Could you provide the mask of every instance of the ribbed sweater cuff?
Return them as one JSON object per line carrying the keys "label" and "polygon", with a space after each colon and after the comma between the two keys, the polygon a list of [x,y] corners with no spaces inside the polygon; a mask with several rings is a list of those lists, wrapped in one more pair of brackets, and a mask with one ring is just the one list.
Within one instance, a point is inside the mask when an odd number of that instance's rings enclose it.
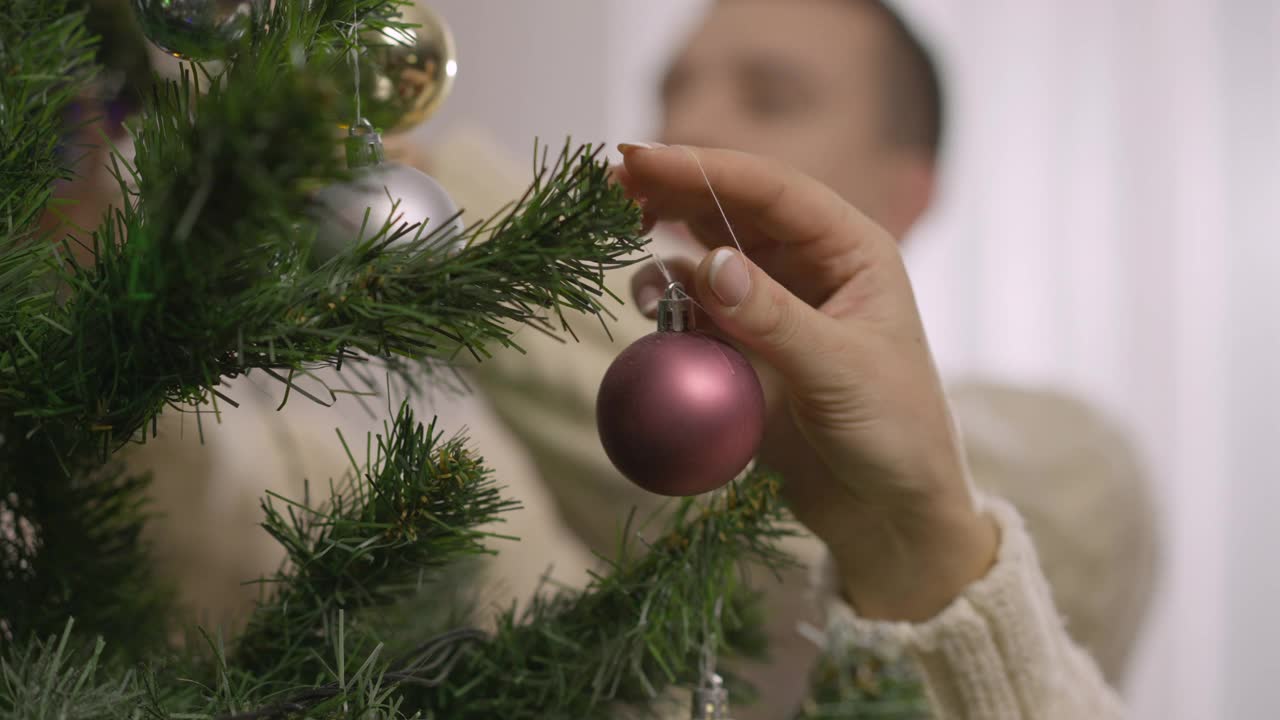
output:
{"label": "ribbed sweater cuff", "polygon": [[1005,501],[989,497],[982,499],[982,509],[998,521],[1002,541],[994,567],[933,619],[923,623],[874,621],[862,618],[834,592],[835,578],[829,562],[824,575],[828,601],[828,641],[876,650],[891,657],[907,655],[916,661],[937,718],[1058,718],[1068,706],[1077,707],[1081,692],[1093,694],[1093,700],[1083,703],[1104,713],[1093,717],[1119,717],[1119,705],[1090,660],[1070,641],[1058,616],[1031,541],[1017,512]]}

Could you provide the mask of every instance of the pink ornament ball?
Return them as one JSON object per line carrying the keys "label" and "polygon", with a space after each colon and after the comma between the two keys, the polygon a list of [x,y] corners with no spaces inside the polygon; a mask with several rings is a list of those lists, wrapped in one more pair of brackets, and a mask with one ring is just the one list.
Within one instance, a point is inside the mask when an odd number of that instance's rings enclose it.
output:
{"label": "pink ornament ball", "polygon": [[597,423],[601,441],[612,463],[631,481],[650,492],[670,496],[688,496],[709,492],[728,483],[745,468],[757,451],[764,429],[764,396],[758,377],[747,359],[729,344],[704,333],[660,331],[645,336],[625,349],[613,362],[602,381],[597,399]]}

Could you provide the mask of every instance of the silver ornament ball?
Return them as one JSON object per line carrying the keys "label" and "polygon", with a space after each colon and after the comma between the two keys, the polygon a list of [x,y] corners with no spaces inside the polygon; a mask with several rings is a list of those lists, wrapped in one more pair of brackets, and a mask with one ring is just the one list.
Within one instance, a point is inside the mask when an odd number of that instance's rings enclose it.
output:
{"label": "silver ornament ball", "polygon": [[[318,230],[311,257],[322,263],[358,240],[374,236],[389,220],[394,229],[406,225],[422,224],[396,243],[403,243],[438,232],[442,243],[456,244],[460,241],[464,228],[457,205],[442,186],[431,177],[409,166],[392,162],[360,168],[352,181],[329,186],[316,193],[313,215]],[[364,238],[360,238],[362,225]]]}
{"label": "silver ornament ball", "polygon": [[175,57],[201,61],[223,59],[247,31],[256,9],[259,16],[273,5],[273,0],[131,0],[142,31],[153,44]]}

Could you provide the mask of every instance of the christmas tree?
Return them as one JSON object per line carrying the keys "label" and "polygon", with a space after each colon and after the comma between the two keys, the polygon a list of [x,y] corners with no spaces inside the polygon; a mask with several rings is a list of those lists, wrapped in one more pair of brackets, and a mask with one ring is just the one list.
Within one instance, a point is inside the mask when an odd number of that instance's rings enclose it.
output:
{"label": "christmas tree", "polygon": [[[338,128],[349,123],[348,55],[365,52],[366,31],[406,29],[397,0],[229,3],[250,8],[230,35],[205,28],[219,63],[190,63],[176,80],[146,77],[131,127],[137,154],[111,161],[124,200],[80,236],[40,226],[56,182],[70,179],[67,110],[95,79],[111,36],[74,0],[9,0],[0,27],[0,717],[308,718],[607,718],[619,704],[651,705],[671,686],[699,683],[707,654],[751,644],[750,594],[735,569],[744,560],[781,565],[778,478],[759,468],[722,492],[680,505],[664,538],[646,549],[625,547],[584,591],[551,590],[481,633],[455,601],[467,557],[492,551],[481,528],[511,507],[476,447],[401,406],[369,448],[349,448],[354,469],[300,503],[265,497],[263,524],[288,552],[243,633],[233,638],[190,627],[188,643],[172,643],[175,619],[168,591],[153,575],[142,535],[149,478],[130,476],[114,458],[123,448],[152,439],[158,414],[195,406],[220,406],[221,422],[235,422],[235,399],[220,390],[221,380],[253,373],[285,383],[320,367],[352,367],[376,358],[411,384],[460,356],[481,361],[523,326],[564,335],[566,309],[607,317],[614,299],[603,284],[605,271],[633,261],[642,245],[639,210],[613,183],[597,146],[537,151],[532,185],[505,212],[481,221],[406,223],[368,211],[340,246],[319,252],[317,196],[353,182],[371,146],[356,144],[351,163],[341,157]],[[875,694],[919,714],[909,682],[877,676]],[[830,672],[836,686],[852,675]]]}

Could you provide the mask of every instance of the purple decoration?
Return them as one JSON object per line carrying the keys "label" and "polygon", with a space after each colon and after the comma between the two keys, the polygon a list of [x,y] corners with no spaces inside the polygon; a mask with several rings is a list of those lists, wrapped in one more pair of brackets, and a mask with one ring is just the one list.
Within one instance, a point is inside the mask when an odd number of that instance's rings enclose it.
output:
{"label": "purple decoration", "polygon": [[764,424],[764,397],[758,377],[747,359],[730,345],[714,337],[694,331],[659,331],[639,339],[620,354],[606,373],[597,396],[597,426],[602,443],[612,463],[634,483],[654,493],[671,496],[687,496],[707,492],[723,486],[741,472],[755,454],[762,437]]}

